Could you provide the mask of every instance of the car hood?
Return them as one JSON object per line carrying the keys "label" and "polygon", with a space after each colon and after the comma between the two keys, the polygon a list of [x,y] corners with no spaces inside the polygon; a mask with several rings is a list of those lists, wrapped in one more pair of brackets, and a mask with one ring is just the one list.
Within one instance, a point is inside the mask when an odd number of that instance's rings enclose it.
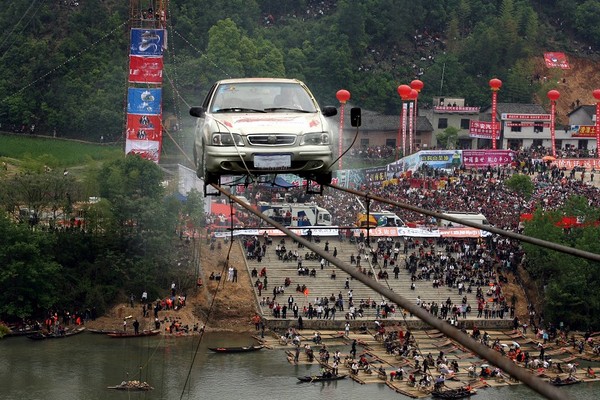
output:
{"label": "car hood", "polygon": [[323,117],[318,113],[294,113],[278,114],[274,113],[264,114],[253,114],[224,114],[212,116],[221,131],[225,126],[233,132],[246,135],[260,133],[292,133],[296,134],[308,132],[321,132],[327,130],[327,125]]}

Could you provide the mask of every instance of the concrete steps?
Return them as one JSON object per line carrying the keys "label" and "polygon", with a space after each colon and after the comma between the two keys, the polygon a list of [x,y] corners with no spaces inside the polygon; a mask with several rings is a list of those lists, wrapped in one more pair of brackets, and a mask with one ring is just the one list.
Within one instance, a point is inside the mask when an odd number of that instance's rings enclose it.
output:
{"label": "concrete steps", "polygon": [[[268,287],[259,295],[255,285],[254,289],[260,302],[262,298],[273,299],[273,286],[283,286],[286,278],[291,279],[291,284],[284,288],[284,294],[277,295],[275,301],[282,305],[287,304],[288,296],[292,295],[295,301],[301,309],[310,303],[314,305],[316,300],[324,297],[328,298],[333,295],[337,298],[341,292],[344,303],[344,312],[337,311],[336,316],[337,320],[343,318],[348,309],[348,290],[345,286],[346,279],[349,275],[332,265],[321,268],[319,260],[304,260],[306,253],[313,253],[305,248],[300,248],[289,238],[284,239],[286,251],[297,251],[302,258],[302,266],[316,272],[316,277],[308,276],[299,276],[297,270],[298,262],[294,260],[284,262],[277,257],[275,249],[281,239],[275,238],[272,245],[267,246],[265,255],[260,263],[256,260],[247,259],[247,265],[249,274],[255,267],[258,272],[265,266],[267,270]],[[373,272],[374,277],[379,283],[412,302],[416,304],[418,295],[424,304],[435,302],[440,306],[450,298],[451,304],[461,304],[463,295],[466,295],[472,310],[469,317],[474,318],[477,314],[477,305],[475,292],[468,294],[459,295],[457,288],[450,288],[443,286],[434,289],[431,281],[415,281],[416,289],[411,291],[411,276],[405,268],[404,256],[401,251],[398,261],[400,268],[399,279],[394,278],[393,267],[388,266],[386,270],[389,276],[387,280],[377,280],[377,273],[382,270],[383,260],[374,266],[362,256],[361,267]],[[358,309],[361,300],[374,300],[378,305],[383,300],[382,296],[358,281],[350,279],[350,288],[353,292],[354,305]],[[358,256],[358,249],[357,244],[346,241],[341,242],[336,238],[329,240],[329,253],[333,254],[334,249],[337,248],[337,259],[350,264],[350,255]],[[376,317],[376,310],[372,308],[364,308],[364,317],[372,319]],[[298,285],[307,287],[309,292],[308,296],[295,291]],[[261,304],[260,308],[264,315],[272,315],[270,308]],[[325,247],[325,239],[316,244],[321,248]],[[330,278],[334,270],[336,279]],[[252,278],[252,283],[256,282],[257,278]],[[401,317],[397,312],[395,317]]]}

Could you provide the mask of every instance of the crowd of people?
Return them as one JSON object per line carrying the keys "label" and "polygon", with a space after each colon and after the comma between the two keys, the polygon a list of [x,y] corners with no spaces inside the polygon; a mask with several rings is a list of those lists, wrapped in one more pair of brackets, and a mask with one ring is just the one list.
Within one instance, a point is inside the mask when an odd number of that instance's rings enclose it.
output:
{"label": "crowd of people", "polygon": [[[575,195],[588,198],[591,206],[596,207],[600,206],[600,193],[593,180],[595,170],[582,174],[550,167],[547,163],[534,161],[542,149],[531,149],[526,152],[521,152],[513,165],[475,170],[462,167],[449,172],[424,166],[409,178],[399,178],[395,183],[384,185],[380,182],[365,183],[359,189],[372,195],[438,212],[451,211],[479,212],[486,216],[491,224],[502,229],[518,230],[521,214],[530,213],[540,207],[544,210],[552,210],[564,205],[567,199]],[[363,211],[363,206],[354,200],[354,196],[343,192],[326,190],[323,196],[314,196],[313,200],[319,205],[331,211],[335,225],[348,226],[355,223],[357,213]],[[504,182],[515,173],[525,173],[531,176],[535,186],[533,194],[528,200],[507,187]],[[371,201],[371,211],[386,209],[394,212],[405,221],[422,221],[426,219],[423,215],[397,207]],[[343,203],[348,207],[337,207]]]}

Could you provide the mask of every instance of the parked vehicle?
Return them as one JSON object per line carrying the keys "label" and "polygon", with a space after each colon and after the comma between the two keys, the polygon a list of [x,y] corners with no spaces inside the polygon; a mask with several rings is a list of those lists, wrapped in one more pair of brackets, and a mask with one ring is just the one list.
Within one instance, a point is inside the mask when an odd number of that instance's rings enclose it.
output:
{"label": "parked vehicle", "polygon": [[367,221],[367,213],[359,213],[357,216],[357,226],[363,228],[380,226],[393,227],[406,226],[403,220],[391,211],[374,211],[369,213],[368,224]]}
{"label": "parked vehicle", "polygon": [[219,183],[222,175],[258,175],[284,173],[293,173],[321,184],[331,183],[332,173],[330,169],[333,159],[333,132],[326,118],[338,114],[335,107],[320,108],[307,86],[299,80],[276,78],[242,78],[222,80],[214,84],[201,106],[190,108],[190,114],[198,118],[195,132],[194,155],[198,177],[204,179],[205,185]]}
{"label": "parked vehicle", "polygon": [[278,203],[258,202],[258,210],[274,220],[286,226],[332,226],[332,217],[330,212],[324,208],[310,203]]}
{"label": "parked vehicle", "polygon": [[[490,225],[487,219],[484,215],[480,213],[460,212],[444,212],[445,215],[455,218],[457,218],[463,221],[476,223],[482,225]],[[443,219],[440,222],[440,226],[445,227],[462,227],[466,225]]]}

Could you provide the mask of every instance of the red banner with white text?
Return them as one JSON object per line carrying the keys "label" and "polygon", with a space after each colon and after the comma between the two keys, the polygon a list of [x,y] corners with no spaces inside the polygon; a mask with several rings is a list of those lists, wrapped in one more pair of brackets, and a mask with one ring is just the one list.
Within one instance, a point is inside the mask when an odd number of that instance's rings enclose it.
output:
{"label": "red banner with white text", "polygon": [[145,83],[158,84],[162,83],[163,65],[163,57],[148,57],[136,56],[130,55],[129,76],[129,82],[134,83]]}

